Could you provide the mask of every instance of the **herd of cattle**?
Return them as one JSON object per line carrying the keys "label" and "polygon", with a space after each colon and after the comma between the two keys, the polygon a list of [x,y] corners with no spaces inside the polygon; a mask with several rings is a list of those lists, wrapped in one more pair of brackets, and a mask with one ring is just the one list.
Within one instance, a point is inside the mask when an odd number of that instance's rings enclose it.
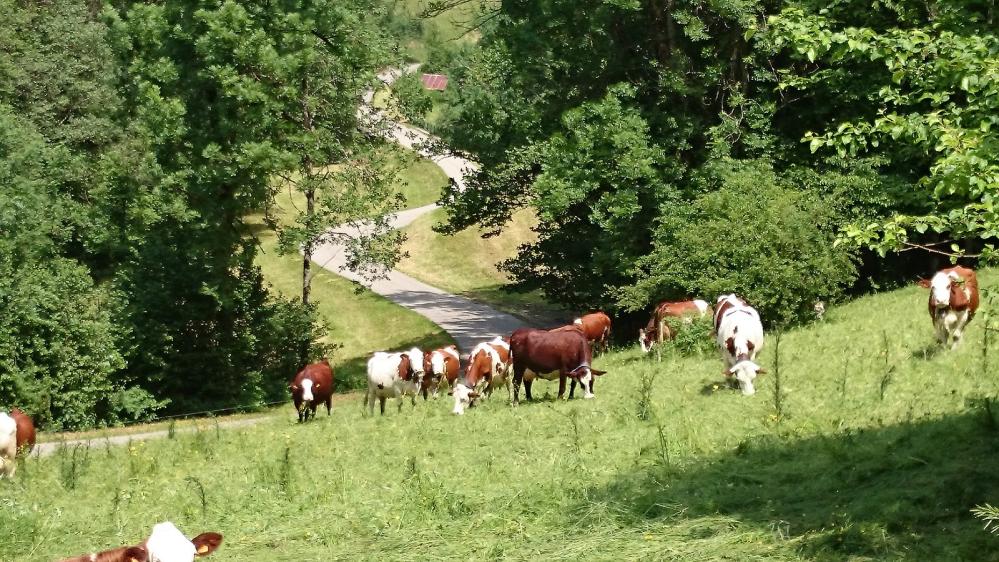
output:
{"label": "herd of cattle", "polygon": [[[377,398],[383,415],[387,398],[397,398],[400,411],[407,395],[415,406],[417,394],[437,396],[445,386],[454,400],[453,414],[462,414],[479,399],[489,397],[497,387],[506,387],[510,404],[518,404],[521,383],[529,400],[534,379],[559,380],[559,399],[564,397],[567,380],[571,382],[569,399],[579,385],[586,398],[593,398],[595,378],[605,373],[591,366],[593,349],[607,350],[611,333],[611,319],[601,311],[580,317],[573,324],[550,330],[520,328],[507,338],[499,337],[476,345],[469,355],[462,374],[460,353],[455,345],[424,351],[417,348],[395,353],[375,352],[367,364],[368,387],[365,405],[371,415]],[[755,394],[754,379],[765,372],[754,360],[764,344],[764,332],[759,313],[738,295],[729,294],[718,297],[713,307],[703,300],[659,303],[646,326],[639,331],[639,344],[644,352],[676,336],[668,322],[669,318],[685,320],[712,315],[716,341],[725,366],[724,373],[746,395]],[[919,283],[930,290],[928,306],[938,342],[955,349],[979,305],[977,275],[969,268],[957,266],[938,271],[932,278]],[[70,558],[62,562],[130,562],[159,561],[193,562],[194,558],[211,554],[222,542],[221,534],[207,532],[189,540],[171,522],[157,523],[148,539],[141,544]],[[326,359],[304,367],[288,385],[301,423],[315,416],[317,407],[323,403],[331,414],[334,374]],[[0,411],[0,477],[14,477],[17,456],[27,456],[35,445],[35,427],[30,417],[16,407],[8,412]],[[816,304],[816,313],[820,315],[825,309]]]}

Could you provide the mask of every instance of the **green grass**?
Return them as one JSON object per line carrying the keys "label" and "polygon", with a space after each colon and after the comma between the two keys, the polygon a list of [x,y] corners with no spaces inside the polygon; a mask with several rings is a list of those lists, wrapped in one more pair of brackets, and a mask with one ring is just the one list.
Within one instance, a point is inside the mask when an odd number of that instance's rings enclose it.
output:
{"label": "green grass", "polygon": [[[338,391],[365,386],[365,360],[372,351],[406,348],[416,345],[424,347],[443,345],[453,341],[443,330],[423,317],[347,280],[314,266],[315,275],[312,282],[312,300],[317,306],[319,315],[329,327],[327,341],[343,345],[333,357]],[[247,226],[256,233],[260,243],[257,259],[267,282],[279,293],[292,298],[301,298],[301,257],[297,255],[279,255],[276,233],[265,228],[260,214],[247,218]],[[446,177],[433,163],[408,153],[393,152],[389,160],[401,168],[401,179],[397,189],[407,197],[408,206],[417,207],[436,201]],[[304,207],[304,195],[284,190],[276,198],[274,212],[283,223],[295,209]]]}
{"label": "green grass", "polygon": [[511,281],[508,276],[495,267],[499,262],[515,256],[519,245],[533,240],[536,235],[531,229],[537,222],[528,211],[518,212],[499,236],[483,239],[478,229],[467,229],[452,236],[445,236],[433,231],[431,226],[445,220],[446,214],[442,209],[416,220],[404,229],[408,239],[403,247],[410,255],[400,263],[398,269],[433,286],[483,302],[526,319],[539,319],[547,321],[564,319],[565,313],[557,307],[546,302],[538,292],[514,293],[501,289]]}
{"label": "green grass", "polygon": [[[142,540],[154,522],[170,519],[190,535],[213,529],[226,540],[212,561],[393,560],[619,560],[738,561],[997,560],[999,543],[970,512],[971,507],[999,499],[999,431],[995,401],[991,418],[975,401],[999,395],[999,348],[991,346],[983,364],[981,316],[972,323],[963,346],[955,352],[936,350],[925,308],[926,290],[910,288],[830,309],[824,323],[786,333],[780,343],[781,411],[775,398],[774,335],[770,333],[760,361],[772,370],[758,381],[758,394],[748,398],[721,385],[721,363],[713,353],[704,357],[643,356],[634,349],[615,351],[594,361],[609,372],[598,381],[595,400],[553,401],[554,383],[536,382],[534,402],[512,409],[499,398],[454,418],[446,401],[406,404],[400,416],[390,402],[387,416],[363,417],[358,399],[341,403],[331,416],[306,425],[295,424],[291,409],[252,428],[218,432],[213,429],[144,444],[71,452],[23,463],[14,482],[0,480],[0,560],[43,561]],[[654,376],[644,420],[639,417],[642,381]],[[982,286],[997,287],[996,271],[981,273]]]}
{"label": "green grass", "polygon": [[482,6],[489,4],[487,0],[480,2],[469,2],[461,4],[432,18],[419,18],[429,4],[428,0],[403,0],[396,4],[400,14],[412,19],[420,19],[422,23],[422,33],[417,37],[409,38],[403,46],[406,54],[411,60],[422,62],[426,60],[428,43],[433,41],[467,43],[471,44],[478,41],[481,34],[476,30],[468,31],[474,25],[481,10]]}

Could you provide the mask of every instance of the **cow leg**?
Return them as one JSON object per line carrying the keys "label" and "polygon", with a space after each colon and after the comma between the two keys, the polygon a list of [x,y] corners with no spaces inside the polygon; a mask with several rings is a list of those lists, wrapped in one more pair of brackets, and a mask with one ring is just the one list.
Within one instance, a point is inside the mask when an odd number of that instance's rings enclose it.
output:
{"label": "cow leg", "polygon": [[380,410],[380,414],[383,415],[385,414],[385,410],[386,398],[384,397],[379,397]]}
{"label": "cow leg", "polygon": [[[514,368],[513,381],[513,391],[511,404],[515,405],[519,404],[519,393],[521,382],[522,382],[525,370],[524,366],[517,367],[515,364]],[[524,381],[525,392],[528,400],[530,400],[530,387],[528,382]]]}
{"label": "cow leg", "polygon": [[528,381],[524,381],[525,394],[527,401],[533,401],[532,390],[533,381]]}
{"label": "cow leg", "polygon": [[967,311],[962,311],[960,315],[955,323],[952,335],[952,342],[951,349],[953,350],[957,348],[963,336],[963,332],[969,321],[969,315]]}
{"label": "cow leg", "polygon": [[577,379],[573,377],[570,381],[569,399],[573,399],[574,397],[574,391],[577,385]]}
{"label": "cow leg", "polygon": [[947,337],[946,320],[944,316],[940,315],[934,317],[933,321],[936,332],[936,338],[939,344],[944,345],[947,343]]}
{"label": "cow leg", "polygon": [[328,416],[331,416],[332,402],[332,395],[330,395],[330,396],[325,402],[325,404],[327,408]]}
{"label": "cow leg", "polygon": [[565,399],[565,395],[566,383],[567,375],[564,369],[560,371],[559,380],[559,384],[558,399]]}

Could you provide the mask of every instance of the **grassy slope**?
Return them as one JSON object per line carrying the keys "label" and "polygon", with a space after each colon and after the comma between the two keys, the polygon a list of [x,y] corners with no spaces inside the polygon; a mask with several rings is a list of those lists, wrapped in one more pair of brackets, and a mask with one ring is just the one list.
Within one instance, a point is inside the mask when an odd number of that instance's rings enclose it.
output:
{"label": "grassy slope", "polygon": [[[450,343],[451,339],[442,329],[415,313],[409,311],[368,290],[357,291],[357,286],[349,281],[317,267],[312,288],[312,300],[317,304],[320,317],[329,325],[328,340],[344,345],[334,357],[338,390],[361,387],[364,380],[364,362],[370,353],[377,350],[396,349],[418,345],[427,347]],[[301,258],[296,255],[278,255],[276,234],[262,227],[262,216],[251,216],[246,223],[256,232],[261,244],[257,260],[267,281],[275,290],[289,297],[301,295]],[[447,178],[432,162],[416,158],[409,153],[393,155],[394,165],[401,167],[399,191],[407,197],[407,206],[415,207],[436,201]],[[293,201],[293,195],[284,190],[278,197],[275,205],[276,213],[284,220],[297,207],[304,207],[303,201]]]}
{"label": "grassy slope", "polygon": [[[831,309],[824,324],[786,333],[780,343],[784,418],[775,419],[774,335],[770,334],[761,361],[771,367],[753,398],[720,388],[718,357],[655,359],[627,349],[596,360],[610,372],[598,382],[594,401],[552,402],[553,383],[535,385],[537,402],[512,409],[499,398],[456,419],[445,402],[420,403],[383,417],[363,418],[358,401],[346,402],[330,417],[302,427],[292,422],[292,412],[245,430],[202,433],[134,446],[59,456],[27,462],[14,483],[0,481],[0,560],[41,561],[140,539],[154,522],[169,518],[190,534],[218,529],[227,539],[212,561],[496,559],[579,560],[996,560],[998,543],[967,511],[976,504],[999,499],[996,475],[999,432],[968,399],[999,393],[996,359],[982,367],[982,319],[977,317],[961,350],[935,353],[923,290],[911,288]],[[654,418],[644,422],[636,416],[641,380],[657,374],[650,397]],[[983,272],[982,285],[996,287],[997,273]],[[892,372],[881,396],[883,373]]]}
{"label": "grassy slope", "polygon": [[[443,42],[473,43],[478,41],[480,34],[476,31],[467,32],[468,28],[473,26],[476,20],[476,16],[486,1],[462,3],[451,9],[431,18],[423,19],[423,31],[420,37],[409,40],[404,46],[406,55],[414,61],[423,62],[427,57],[427,42],[432,40],[434,34]],[[406,14],[409,18],[418,19],[431,2],[427,0],[402,0],[398,9]]]}
{"label": "grassy slope", "polygon": [[528,211],[518,212],[499,237],[483,238],[477,229],[468,229],[453,236],[444,236],[433,231],[431,226],[446,219],[444,210],[438,210],[415,221],[405,229],[408,239],[404,248],[410,255],[399,264],[400,270],[431,285],[493,305],[497,308],[526,318],[548,320],[564,320],[565,314],[556,307],[545,302],[538,293],[509,293],[500,289],[509,282],[508,276],[495,267],[500,261],[515,256],[519,245],[535,238],[531,229],[536,221]]}

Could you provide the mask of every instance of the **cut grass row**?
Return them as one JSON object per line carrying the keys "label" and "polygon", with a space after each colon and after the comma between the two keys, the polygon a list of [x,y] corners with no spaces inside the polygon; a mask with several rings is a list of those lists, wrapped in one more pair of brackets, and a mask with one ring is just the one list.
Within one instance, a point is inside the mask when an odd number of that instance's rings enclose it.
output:
{"label": "cut grass row", "polygon": [[[999,418],[988,416],[980,401],[999,396],[995,345],[983,354],[981,317],[972,322],[963,345],[957,352],[939,351],[933,344],[923,289],[912,288],[862,299],[828,311],[825,322],[782,334],[779,370],[774,365],[775,334],[769,334],[760,362],[770,367],[753,398],[724,388],[718,357],[645,356],[633,349],[612,352],[594,362],[609,372],[598,380],[595,400],[554,401],[555,384],[536,382],[536,402],[512,409],[501,396],[456,418],[445,401],[405,404],[401,416],[390,406],[387,416],[364,417],[357,399],[307,425],[295,424],[292,412],[239,431],[205,431],[127,448],[72,452],[24,464],[15,482],[0,482],[0,560],[43,561],[141,540],[154,522],[169,519],[190,534],[213,529],[226,537],[212,561],[489,559],[747,561],[996,560],[996,540],[968,511],[975,505],[999,499],[995,469],[999,454]],[[979,276],[984,288],[996,287],[997,274],[987,270]]]}

